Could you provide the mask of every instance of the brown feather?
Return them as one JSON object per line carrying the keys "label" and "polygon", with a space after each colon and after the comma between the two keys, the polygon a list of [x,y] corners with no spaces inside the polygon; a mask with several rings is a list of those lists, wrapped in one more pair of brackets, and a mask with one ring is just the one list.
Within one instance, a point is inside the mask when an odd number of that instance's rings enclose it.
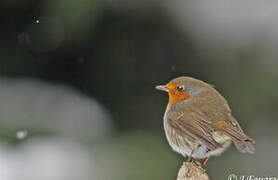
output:
{"label": "brown feather", "polygon": [[[172,111],[168,113],[168,122],[171,127],[176,129],[176,130],[179,134],[180,135],[184,137],[185,136],[192,138],[193,140],[197,142],[201,142],[207,146],[208,146],[210,150],[214,150],[220,147],[222,146],[214,140],[212,136],[212,131],[213,129],[211,121],[205,120],[205,117],[200,117],[200,115],[196,115],[198,114],[193,112],[191,113],[186,113],[181,116],[183,117],[179,117],[177,113],[173,111]],[[176,119],[178,116],[179,118],[180,119]]]}
{"label": "brown feather", "polygon": [[239,151],[244,153],[247,152],[252,154],[253,152],[254,154],[255,149],[253,145],[255,142],[255,141],[246,135],[243,131],[239,124],[235,119],[234,117],[231,117],[230,121],[224,123],[228,126],[217,127],[216,125],[216,128],[220,131],[224,132],[226,134],[231,137],[235,145]]}

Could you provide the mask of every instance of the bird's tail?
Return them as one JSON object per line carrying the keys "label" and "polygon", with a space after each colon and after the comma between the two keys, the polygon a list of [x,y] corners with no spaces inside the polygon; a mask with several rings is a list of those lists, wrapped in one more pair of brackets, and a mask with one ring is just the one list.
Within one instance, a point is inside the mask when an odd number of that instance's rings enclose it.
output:
{"label": "bird's tail", "polygon": [[233,141],[236,147],[240,152],[244,153],[248,152],[247,153],[253,154],[255,152],[255,148],[254,147],[253,142],[239,141]]}
{"label": "bird's tail", "polygon": [[243,153],[248,153],[253,154],[255,151],[254,145],[252,144],[255,144],[255,140],[254,140],[246,135],[241,128],[238,122],[233,118],[232,118],[231,122],[232,122],[228,127],[224,129],[224,133],[228,135],[232,140],[238,150]]}

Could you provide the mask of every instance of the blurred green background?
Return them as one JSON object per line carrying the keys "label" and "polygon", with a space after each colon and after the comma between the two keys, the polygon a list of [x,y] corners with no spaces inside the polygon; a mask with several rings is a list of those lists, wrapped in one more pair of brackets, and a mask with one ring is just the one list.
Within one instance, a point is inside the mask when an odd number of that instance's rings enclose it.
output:
{"label": "blurred green background", "polygon": [[278,1],[233,1],[219,0],[205,1],[187,0],[183,1],[151,0],[52,0],[1,0],[0,5],[0,135],[0,180],[142,180],[156,179],[165,180],[175,179],[183,158],[171,150],[164,135],[162,118],[167,102],[167,95],[154,90],[155,85],[165,83],[175,77],[183,75],[195,77],[214,85],[227,99],[235,116],[248,134],[256,140],[256,155],[241,154],[233,146],[220,156],[211,158],[208,164],[208,172],[213,180],[222,180],[227,178],[229,174],[264,176],[278,176],[278,157],[275,153],[278,147],[277,137],[278,73],[277,49],[278,41]]}

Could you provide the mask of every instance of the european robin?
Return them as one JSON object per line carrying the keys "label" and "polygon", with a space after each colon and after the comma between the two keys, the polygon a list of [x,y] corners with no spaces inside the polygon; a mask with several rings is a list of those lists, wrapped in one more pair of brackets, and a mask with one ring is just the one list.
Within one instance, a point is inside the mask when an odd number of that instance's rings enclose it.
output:
{"label": "european robin", "polygon": [[255,149],[253,145],[256,142],[245,134],[237,121],[233,116],[230,108],[224,97],[215,89],[210,85],[200,80],[189,77],[179,77],[172,80],[165,85],[156,86],[156,89],[168,92],[169,98],[168,104],[164,116],[164,128],[166,135],[168,141],[173,150],[181,154],[185,157],[188,157],[187,161],[198,161],[204,169],[210,156],[219,155],[233,142],[238,150],[243,153],[254,153]]}

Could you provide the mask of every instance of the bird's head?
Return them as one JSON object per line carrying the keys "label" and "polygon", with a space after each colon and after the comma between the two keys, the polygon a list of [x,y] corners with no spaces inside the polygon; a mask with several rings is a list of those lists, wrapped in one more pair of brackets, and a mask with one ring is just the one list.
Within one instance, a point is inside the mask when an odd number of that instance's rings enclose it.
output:
{"label": "bird's head", "polygon": [[184,101],[194,97],[196,94],[200,93],[203,88],[208,85],[204,82],[190,77],[184,77],[179,77],[172,80],[168,83],[165,85],[160,85],[156,86],[156,89],[168,92],[169,98],[169,100],[168,105],[180,101]]}

